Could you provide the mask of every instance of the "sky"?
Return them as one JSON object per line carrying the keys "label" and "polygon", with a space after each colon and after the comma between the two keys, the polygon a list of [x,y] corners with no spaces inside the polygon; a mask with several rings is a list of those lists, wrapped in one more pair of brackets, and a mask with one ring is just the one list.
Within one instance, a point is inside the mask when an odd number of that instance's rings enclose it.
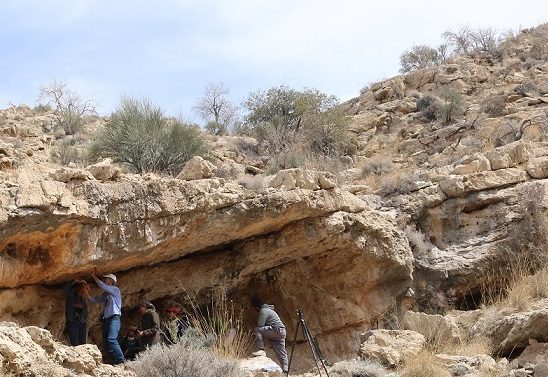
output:
{"label": "sky", "polygon": [[100,115],[114,111],[122,95],[148,99],[170,114],[198,121],[191,109],[208,83],[222,83],[230,89],[231,101],[240,105],[250,92],[283,85],[296,89],[315,88],[344,100],[355,97],[366,84],[398,74],[400,54],[415,44],[441,44],[441,32],[464,25],[472,27],[493,27],[502,32],[510,29],[516,31],[548,21],[548,0],[510,1],[459,0],[455,1],[429,0],[200,0],[69,0],[0,0],[0,109],[15,104],[36,105],[40,87],[55,80],[64,82],[83,98],[95,100]]}

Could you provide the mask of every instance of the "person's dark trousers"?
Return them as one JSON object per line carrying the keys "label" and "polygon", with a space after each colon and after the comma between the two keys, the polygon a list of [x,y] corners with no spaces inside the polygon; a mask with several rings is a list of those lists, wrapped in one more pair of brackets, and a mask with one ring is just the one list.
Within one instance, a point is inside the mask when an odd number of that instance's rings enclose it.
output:
{"label": "person's dark trousers", "polygon": [[87,329],[86,328],[86,322],[82,323],[78,321],[67,321],[67,329],[69,340],[70,345],[73,346],[81,345],[86,343],[86,337],[87,339],[86,333]]}
{"label": "person's dark trousers", "polygon": [[103,320],[103,345],[107,353],[109,353],[114,359],[114,364],[119,364],[125,362],[125,359],[119,343],[118,341],[118,337],[121,325],[120,316],[118,315],[114,315],[110,317]]}

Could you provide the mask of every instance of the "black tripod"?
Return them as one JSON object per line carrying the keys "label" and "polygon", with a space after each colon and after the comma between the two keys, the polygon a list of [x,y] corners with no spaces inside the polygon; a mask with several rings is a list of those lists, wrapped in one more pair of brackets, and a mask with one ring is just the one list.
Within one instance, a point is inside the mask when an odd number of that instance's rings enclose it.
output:
{"label": "black tripod", "polygon": [[288,369],[286,372],[286,377],[288,376],[293,356],[300,325],[302,327],[303,337],[308,343],[310,347],[319,375],[322,376],[321,371],[320,364],[323,368],[325,374],[329,377],[329,375],[326,366],[326,361],[324,356],[320,349],[319,345],[316,339],[312,337],[310,331],[306,322],[304,318],[303,312],[299,309],[297,309],[299,319],[296,326],[290,357],[288,365]]}

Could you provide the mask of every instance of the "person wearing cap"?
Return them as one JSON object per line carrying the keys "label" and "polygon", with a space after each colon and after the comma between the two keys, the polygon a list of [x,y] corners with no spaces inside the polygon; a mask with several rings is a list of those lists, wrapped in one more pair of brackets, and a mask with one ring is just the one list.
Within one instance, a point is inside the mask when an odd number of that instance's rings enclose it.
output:
{"label": "person wearing cap", "polygon": [[172,305],[166,309],[166,319],[162,325],[162,339],[165,344],[174,344],[178,342],[185,331],[188,329],[189,325],[188,320],[180,318],[181,310],[178,306]]}
{"label": "person wearing cap", "polygon": [[288,368],[288,359],[287,352],[285,347],[286,329],[278,314],[274,311],[274,306],[265,304],[258,295],[254,295],[251,300],[251,305],[259,314],[257,325],[254,332],[255,340],[258,351],[252,353],[253,356],[266,356],[264,349],[264,338],[268,339],[272,347],[276,354],[281,366],[283,373],[287,372]]}
{"label": "person wearing cap", "polygon": [[92,277],[98,286],[103,292],[101,295],[93,297],[89,295],[89,288],[86,292],[86,296],[91,303],[103,303],[103,310],[101,315],[103,335],[103,343],[106,352],[114,358],[114,364],[120,364],[126,361],[121,349],[118,339],[121,326],[121,314],[122,302],[121,291],[115,284],[117,280],[115,274],[110,274],[102,275],[102,280],[98,278],[94,271]]}
{"label": "person wearing cap", "polygon": [[158,314],[153,304],[146,300],[141,300],[138,306],[138,313],[142,316],[141,321],[141,329],[138,333],[138,335],[141,339],[142,345],[147,348],[155,344],[159,343],[160,339],[160,319]]}

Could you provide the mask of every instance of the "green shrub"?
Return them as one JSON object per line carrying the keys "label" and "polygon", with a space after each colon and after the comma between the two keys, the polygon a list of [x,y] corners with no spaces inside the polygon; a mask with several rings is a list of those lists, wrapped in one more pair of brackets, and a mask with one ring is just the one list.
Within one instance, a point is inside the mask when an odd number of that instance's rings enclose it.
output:
{"label": "green shrub", "polygon": [[441,105],[439,108],[439,118],[446,124],[452,123],[457,117],[461,115],[463,110],[462,101],[462,96],[456,90],[452,89],[448,89],[443,91],[440,96],[442,100]]}
{"label": "green shrub", "polygon": [[82,115],[69,111],[60,112],[57,120],[56,127],[60,128],[64,131],[65,135],[74,135],[82,130],[84,126],[84,119]]}
{"label": "green shrub", "polygon": [[309,89],[298,91],[282,86],[263,92],[251,93],[248,99],[244,102],[244,106],[249,111],[245,119],[245,123],[253,132],[259,141],[268,148],[272,158],[270,171],[277,169],[302,166],[308,158],[316,159],[314,156],[333,157],[345,154],[349,143],[346,130],[349,120],[345,113],[340,109],[338,100],[333,96],[329,96],[315,89]]}
{"label": "green shrub", "polygon": [[33,110],[37,113],[46,113],[52,111],[52,109],[50,105],[44,104],[37,104],[39,105],[35,106]]}
{"label": "green shrub", "polygon": [[189,159],[205,152],[205,145],[200,130],[196,127],[166,117],[161,109],[144,100],[138,100],[131,98],[124,98],[118,108],[112,115],[108,123],[92,144],[90,148],[90,157],[95,160],[101,157],[109,157],[127,165],[138,173],[154,172],[177,175]]}
{"label": "green shrub", "polygon": [[50,154],[52,161],[58,163],[62,165],[67,165],[72,162],[73,163],[77,163],[80,159],[80,154],[77,148],[73,144],[73,140],[65,139],[58,142],[52,149]]}
{"label": "green shrub", "polygon": [[416,102],[417,109],[424,118],[429,121],[435,121],[438,116],[441,103],[439,99],[432,95],[428,94],[419,98]]}

